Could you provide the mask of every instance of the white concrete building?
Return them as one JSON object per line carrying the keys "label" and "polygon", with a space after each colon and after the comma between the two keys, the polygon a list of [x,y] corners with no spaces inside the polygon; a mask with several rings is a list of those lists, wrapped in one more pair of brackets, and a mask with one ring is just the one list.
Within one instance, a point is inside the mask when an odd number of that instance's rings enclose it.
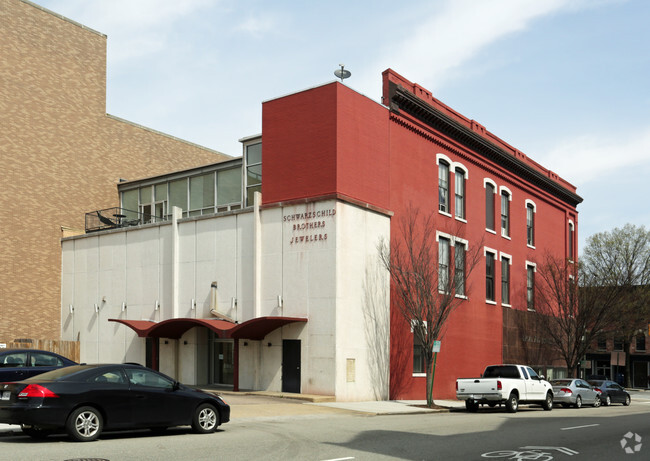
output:
{"label": "white concrete building", "polygon": [[[389,278],[378,262],[377,243],[390,237],[390,216],[338,199],[284,203],[261,207],[260,194],[247,184],[245,158],[154,178],[121,183],[122,206],[100,231],[62,239],[62,339],[81,341],[81,362],[137,362],[151,366],[189,385],[231,385],[235,388],[333,395],[339,400],[388,399],[389,349]],[[241,199],[219,209],[219,199],[202,201],[211,205],[201,214],[192,212],[198,178],[202,178],[203,194],[239,195]],[[233,173],[243,177],[241,185],[232,183]]]}

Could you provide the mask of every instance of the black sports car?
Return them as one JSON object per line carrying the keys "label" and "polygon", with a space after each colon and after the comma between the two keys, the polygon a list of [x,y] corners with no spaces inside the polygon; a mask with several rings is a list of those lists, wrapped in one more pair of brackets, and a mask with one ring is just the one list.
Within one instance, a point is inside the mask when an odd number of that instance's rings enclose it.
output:
{"label": "black sports car", "polygon": [[0,384],[0,423],[19,424],[25,434],[35,438],[42,438],[63,428],[74,441],[91,441],[99,437],[103,430],[120,430],[146,428],[161,430],[172,426],[191,425],[196,433],[213,433],[220,424],[228,422],[230,417],[230,408],[219,396],[188,387],[163,374],[136,364],[107,364],[103,365],[76,365],[47,372],[22,381]]}

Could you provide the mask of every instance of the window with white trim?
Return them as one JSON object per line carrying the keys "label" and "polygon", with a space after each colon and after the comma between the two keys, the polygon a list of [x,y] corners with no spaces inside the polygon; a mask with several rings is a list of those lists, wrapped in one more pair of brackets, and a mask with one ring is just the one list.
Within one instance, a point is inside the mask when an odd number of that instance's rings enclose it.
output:
{"label": "window with white trim", "polygon": [[496,185],[486,180],[484,183],[485,187],[485,200],[486,222],[486,229],[495,232],[495,203]]}
{"label": "window with white trim", "polygon": [[465,203],[465,178],[466,173],[461,167],[456,167],[455,170],[455,215],[456,217],[464,220],[466,218]]}
{"label": "window with white trim", "polygon": [[509,192],[505,190],[501,190],[501,235],[505,237],[510,237],[509,229],[510,231],[510,216],[509,212],[511,196]]}
{"label": "window with white trim", "polygon": [[443,160],[439,160],[439,211],[445,213],[450,213],[449,204],[449,163]]}
{"label": "window with white trim", "polygon": [[510,271],[511,259],[509,256],[501,255],[501,293],[502,299],[501,301],[503,305],[510,305]]}
{"label": "window with white trim", "polygon": [[574,225],[572,221],[569,221],[568,242],[568,259],[572,261],[576,260],[575,259],[574,249],[575,231]]}
{"label": "window with white trim", "polygon": [[535,206],[533,202],[527,201],[526,208],[526,216],[527,238],[527,244],[530,248],[535,246]]}
{"label": "window with white trim", "polygon": [[438,285],[439,292],[449,292],[450,248],[450,239],[445,237],[440,236],[438,237],[439,245],[439,250],[438,254],[439,258]]}
{"label": "window with white trim", "polygon": [[496,299],[495,294],[495,265],[496,253],[491,252],[486,250],[485,254],[486,262],[486,300],[490,302],[495,302]]}
{"label": "window with white trim", "polygon": [[456,240],[454,247],[455,273],[454,271],[456,290],[456,296],[465,296],[466,294],[465,289],[466,285],[465,272],[465,264],[466,256],[467,244]]}
{"label": "window with white trim", "polygon": [[535,293],[534,295],[535,287],[535,278],[536,266],[528,262],[526,266],[527,278],[527,286],[526,284],[527,292],[527,308],[532,311],[535,310]]}
{"label": "window with white trim", "polygon": [[[421,337],[425,335],[427,326],[426,321],[422,322],[418,322],[417,320],[411,320],[411,332],[413,335],[413,374],[422,374],[426,373],[426,366],[424,352],[424,345],[421,339]],[[419,334],[415,331],[419,329]]]}

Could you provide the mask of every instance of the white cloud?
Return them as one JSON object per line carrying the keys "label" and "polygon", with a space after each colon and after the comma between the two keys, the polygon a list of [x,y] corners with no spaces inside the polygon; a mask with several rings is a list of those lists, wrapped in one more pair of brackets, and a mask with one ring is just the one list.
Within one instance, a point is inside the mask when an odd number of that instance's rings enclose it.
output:
{"label": "white cloud", "polygon": [[220,3],[214,0],[95,0],[67,0],[57,2],[47,3],[47,7],[63,14],[76,21],[107,35],[112,64],[123,61],[144,56],[161,51],[169,46],[170,33],[175,25],[183,20],[188,16]]}
{"label": "white cloud", "polygon": [[543,164],[563,177],[568,178],[577,186],[583,186],[588,183],[598,181],[603,181],[615,172],[625,169],[636,171],[642,166],[650,167],[650,126],[636,133],[618,133],[608,136],[602,136],[591,134],[564,140],[546,154],[541,155]]}
{"label": "white cloud", "polygon": [[251,35],[255,37],[259,37],[267,33],[272,31],[276,28],[277,22],[275,19],[267,15],[263,17],[250,17],[236,27],[236,30],[242,31]]}

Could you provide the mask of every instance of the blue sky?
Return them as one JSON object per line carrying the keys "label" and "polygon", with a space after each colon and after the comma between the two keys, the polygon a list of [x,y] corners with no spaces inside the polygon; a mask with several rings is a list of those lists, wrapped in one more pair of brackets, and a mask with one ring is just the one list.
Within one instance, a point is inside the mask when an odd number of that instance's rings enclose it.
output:
{"label": "blue sky", "polygon": [[588,236],[629,223],[650,227],[650,136],[650,2],[643,0],[526,0],[330,1],[326,2],[240,0],[34,0],[37,4],[108,35],[107,113],[234,156],[242,155],[239,138],[261,132],[261,102],[334,80],[333,72],[341,62],[353,73],[345,84],[378,102],[381,95],[381,72],[389,67],[433,92],[435,96],[577,186],[584,201],[578,208],[580,248]]}

